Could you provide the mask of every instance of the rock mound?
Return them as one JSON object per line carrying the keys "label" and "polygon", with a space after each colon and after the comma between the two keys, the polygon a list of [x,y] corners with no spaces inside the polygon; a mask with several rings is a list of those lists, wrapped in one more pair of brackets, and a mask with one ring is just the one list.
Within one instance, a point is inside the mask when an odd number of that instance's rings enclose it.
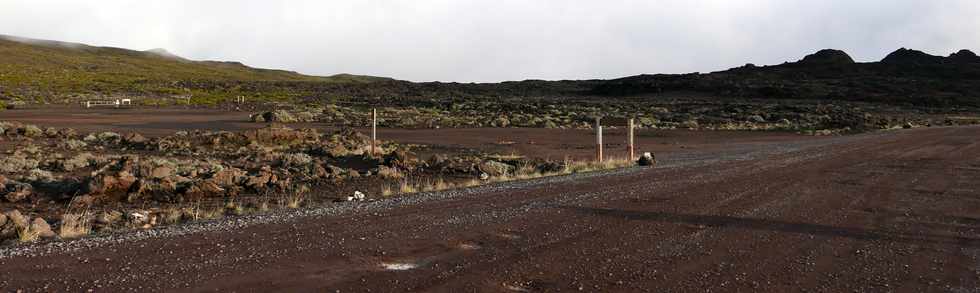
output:
{"label": "rock mound", "polygon": [[980,63],[980,57],[973,52],[969,50],[964,49],[952,54],[947,58],[951,61],[955,63]]}
{"label": "rock mound", "polygon": [[812,65],[830,65],[843,64],[843,65],[856,63],[845,51],[830,49],[824,49],[812,54],[808,55],[798,62],[799,64]]}
{"label": "rock mound", "polygon": [[907,65],[926,65],[939,64],[943,63],[944,58],[939,56],[930,55],[921,51],[903,48],[901,48],[887,55],[881,62],[884,64]]}

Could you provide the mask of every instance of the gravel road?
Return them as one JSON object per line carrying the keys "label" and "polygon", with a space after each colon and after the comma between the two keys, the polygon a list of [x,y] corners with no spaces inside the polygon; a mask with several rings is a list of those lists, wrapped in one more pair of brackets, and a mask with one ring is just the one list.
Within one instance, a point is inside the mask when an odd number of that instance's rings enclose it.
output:
{"label": "gravel road", "polygon": [[381,292],[400,291],[475,292],[574,291],[603,292],[758,292],[980,292],[980,269],[980,128],[976,127],[918,129],[795,142],[743,145],[721,150],[680,152],[663,157],[658,168],[637,168],[502,184],[367,203],[347,203],[319,208],[244,217],[57,243],[0,249],[0,288],[13,291],[191,291]]}

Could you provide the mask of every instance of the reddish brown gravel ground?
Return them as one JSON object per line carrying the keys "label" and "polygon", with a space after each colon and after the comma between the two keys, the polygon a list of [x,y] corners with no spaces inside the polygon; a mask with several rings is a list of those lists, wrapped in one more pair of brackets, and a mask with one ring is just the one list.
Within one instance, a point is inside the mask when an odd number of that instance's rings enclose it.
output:
{"label": "reddish brown gravel ground", "polygon": [[606,292],[977,292],[980,282],[980,127],[917,129],[848,137],[798,150],[754,158],[630,170],[568,182],[532,184],[516,188],[491,188],[484,192],[394,208],[302,219],[291,223],[258,225],[234,231],[196,234],[115,244],[91,249],[0,259],[0,287],[10,290],[43,291],[177,291],[391,292],[396,291],[474,292],[569,291]]}

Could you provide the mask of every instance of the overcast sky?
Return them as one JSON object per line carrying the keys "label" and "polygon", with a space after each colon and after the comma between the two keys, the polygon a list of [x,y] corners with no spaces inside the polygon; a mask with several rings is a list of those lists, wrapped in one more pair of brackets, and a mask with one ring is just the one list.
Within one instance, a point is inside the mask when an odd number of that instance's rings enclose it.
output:
{"label": "overcast sky", "polygon": [[980,49],[980,0],[909,1],[795,0],[643,1],[501,0],[483,1],[449,0],[347,0],[343,1],[141,0],[58,1],[54,0],[0,0],[0,34],[138,49],[164,48],[175,54],[192,59],[240,61],[251,66],[292,70],[315,75],[346,73],[386,76],[405,80],[477,82],[532,79],[579,79],[620,77],[644,73],[710,72],[750,63],[761,65],[794,61],[821,48],[843,49],[859,61],[875,61],[899,47],[916,48],[939,56],[964,48]]}

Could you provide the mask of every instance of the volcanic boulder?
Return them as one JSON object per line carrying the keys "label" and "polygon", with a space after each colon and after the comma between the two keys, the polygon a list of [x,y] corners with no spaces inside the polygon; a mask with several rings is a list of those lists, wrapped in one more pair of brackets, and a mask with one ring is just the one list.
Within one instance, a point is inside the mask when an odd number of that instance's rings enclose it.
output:
{"label": "volcanic boulder", "polygon": [[117,192],[127,193],[137,180],[137,178],[128,172],[124,171],[120,171],[117,175],[99,174],[92,177],[86,183],[84,187],[87,195],[102,195]]}
{"label": "volcanic boulder", "polygon": [[29,230],[32,231],[42,238],[52,238],[56,235],[53,231],[50,225],[42,218],[38,217],[33,220],[29,226]]}
{"label": "volcanic boulder", "polygon": [[0,190],[0,194],[8,201],[12,203],[18,202],[30,196],[33,192],[33,187],[31,184],[9,180],[4,184],[4,189]]}
{"label": "volcanic boulder", "polygon": [[638,165],[643,166],[652,166],[656,164],[656,159],[654,155],[652,153],[648,152],[644,152],[637,161]]}
{"label": "volcanic boulder", "polygon": [[480,164],[479,169],[483,172],[491,176],[499,176],[508,174],[514,171],[515,167],[511,165],[504,163],[492,160],[488,160]]}

